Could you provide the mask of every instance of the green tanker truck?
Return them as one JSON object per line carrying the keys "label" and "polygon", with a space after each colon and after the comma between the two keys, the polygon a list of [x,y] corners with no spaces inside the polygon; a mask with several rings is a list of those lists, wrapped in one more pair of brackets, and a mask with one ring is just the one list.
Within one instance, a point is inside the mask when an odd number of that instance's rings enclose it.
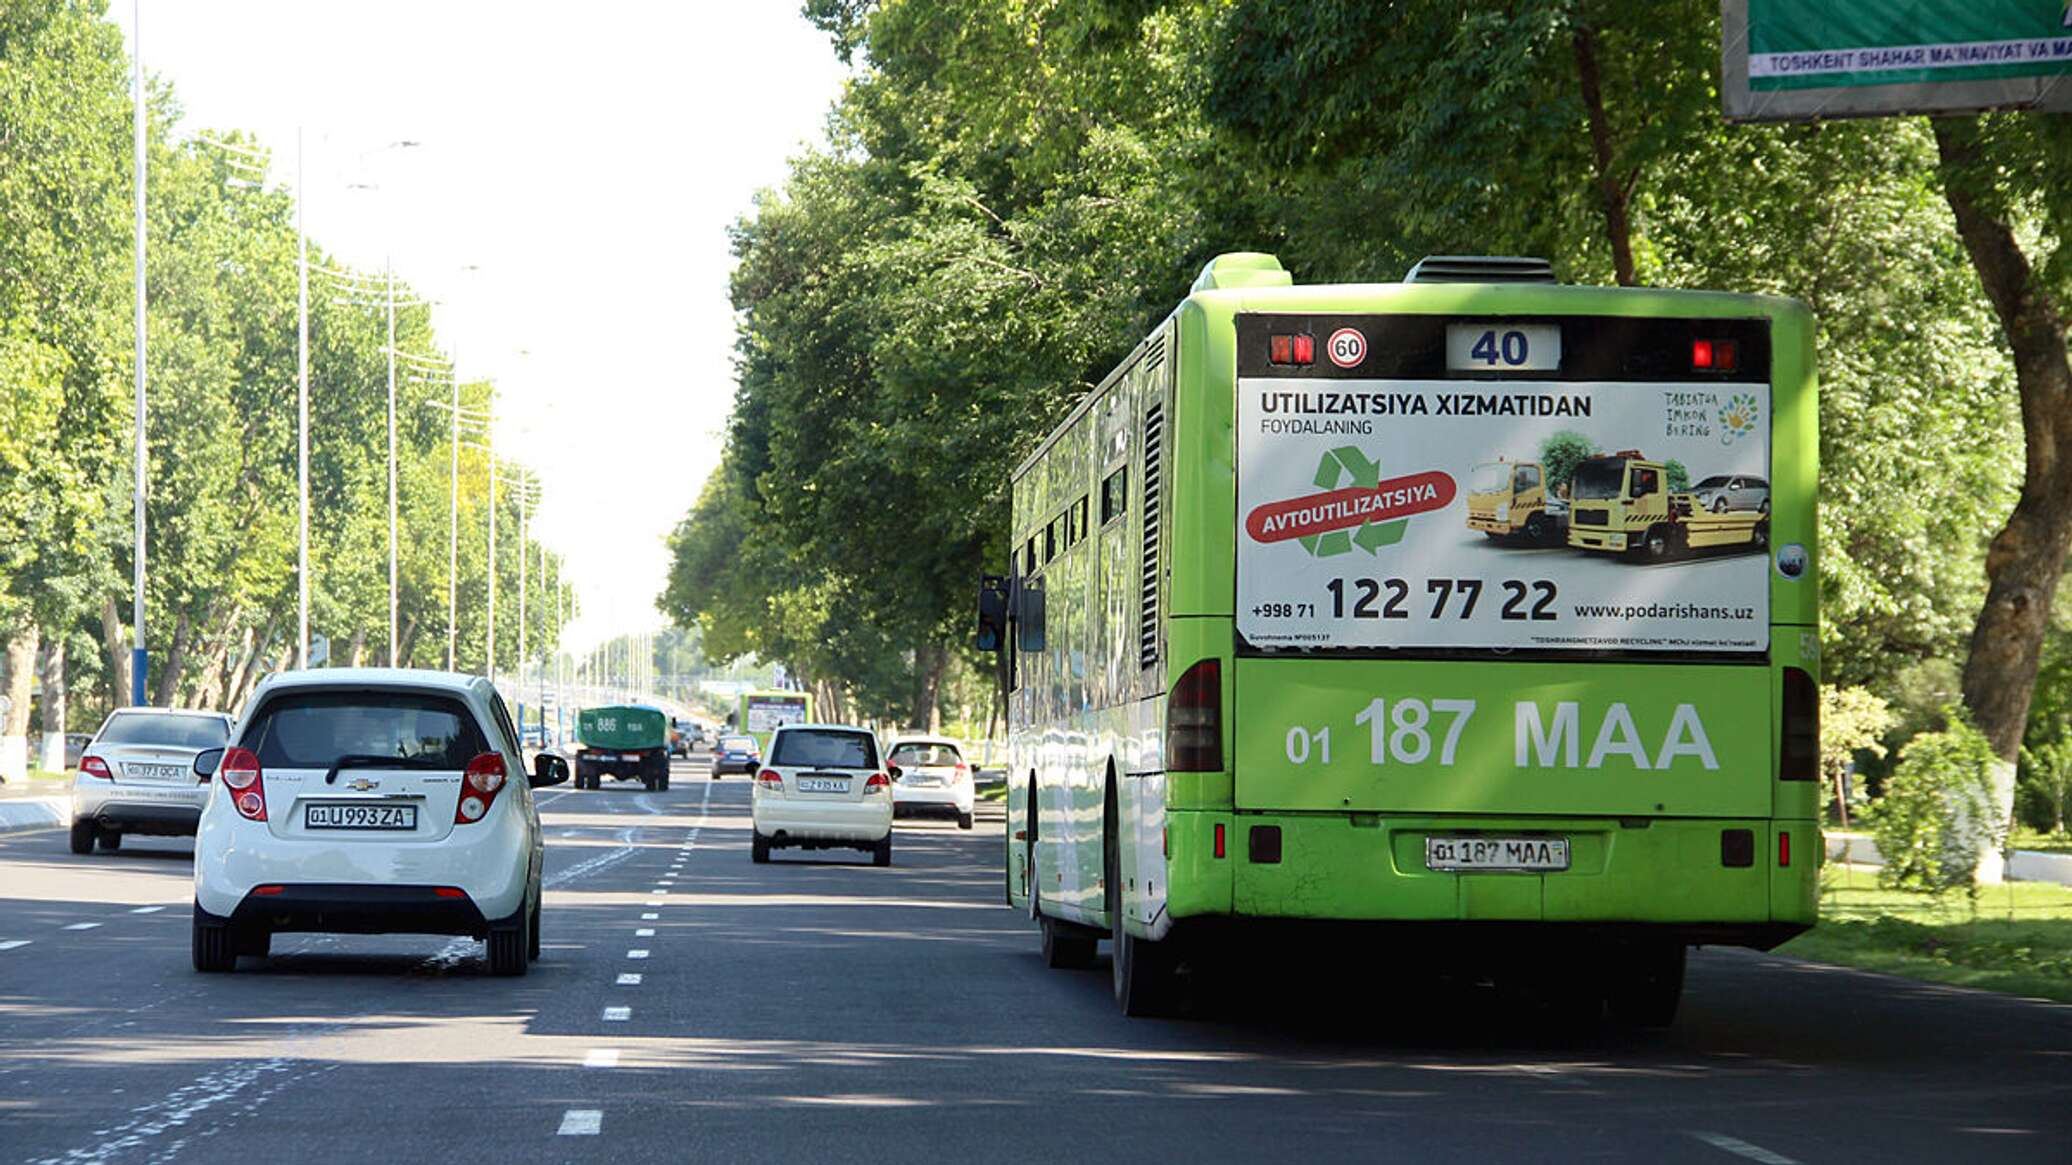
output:
{"label": "green tanker truck", "polygon": [[661,709],[646,705],[614,705],[583,709],[578,713],[577,734],[580,744],[576,752],[575,779],[576,788],[598,789],[605,775],[617,780],[640,780],[649,791],[663,791],[669,787],[669,718]]}

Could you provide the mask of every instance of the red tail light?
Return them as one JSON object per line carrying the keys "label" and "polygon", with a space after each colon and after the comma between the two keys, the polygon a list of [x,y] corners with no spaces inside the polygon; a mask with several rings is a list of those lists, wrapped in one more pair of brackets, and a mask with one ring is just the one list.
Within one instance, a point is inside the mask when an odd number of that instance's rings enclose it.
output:
{"label": "red tail light", "polygon": [[92,756],[82,757],[79,766],[79,770],[82,774],[103,779],[112,780],[113,776],[106,762],[100,758]]}
{"label": "red tail light", "polygon": [[1791,851],[1790,832],[1781,830],[1778,835],[1778,864],[1781,868],[1791,866]]}
{"label": "red tail light", "polygon": [[267,813],[261,764],[255,754],[241,747],[233,747],[226,750],[218,768],[218,775],[232,795],[233,804],[242,817],[254,821],[267,821]]}
{"label": "red tail light", "polygon": [[1225,824],[1218,823],[1214,825],[1213,838],[1213,852],[1215,857],[1220,859],[1226,857],[1226,835]]}
{"label": "red tail light", "polygon": [[467,897],[465,892],[458,887],[434,887],[434,892],[436,897],[447,899],[459,899]]}
{"label": "red tail light", "polygon": [[499,752],[485,752],[472,759],[464,771],[459,801],[456,808],[455,824],[464,824],[480,820],[485,816],[507,779],[505,760]]}
{"label": "red tail light", "polygon": [[783,788],[782,776],[773,769],[763,769],[757,775],[756,780],[759,787],[768,792],[781,793]]}
{"label": "red tail light", "polygon": [[1787,667],[1783,670],[1779,768],[1779,779],[1808,782],[1819,778],[1819,699],[1816,685],[1808,672],[1796,667]]}
{"label": "red tail light", "polygon": [[877,772],[870,775],[867,779],[863,790],[866,795],[881,794],[887,791],[890,785],[890,780],[887,774],[883,772]]}
{"label": "red tail light", "polygon": [[1220,715],[1220,663],[1216,658],[1200,660],[1188,669],[1175,686],[1167,705],[1165,738],[1166,768],[1168,772],[1212,772],[1223,770]]}

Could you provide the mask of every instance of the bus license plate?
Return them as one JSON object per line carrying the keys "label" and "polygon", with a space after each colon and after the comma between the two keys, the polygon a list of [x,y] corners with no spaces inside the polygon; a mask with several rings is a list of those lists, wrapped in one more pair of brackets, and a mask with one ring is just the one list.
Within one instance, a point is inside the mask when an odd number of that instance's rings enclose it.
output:
{"label": "bus license plate", "polygon": [[410,805],[377,805],[320,803],[305,806],[305,826],[311,829],[375,830],[414,831],[417,826],[417,807]]}
{"label": "bus license plate", "polygon": [[1506,871],[1539,872],[1567,870],[1570,864],[1569,844],[1566,838],[1522,837],[1427,837],[1427,867],[1436,871]]}
{"label": "bus license plate", "polygon": [[849,778],[821,778],[800,776],[797,780],[798,791],[809,793],[847,793],[849,788]]}

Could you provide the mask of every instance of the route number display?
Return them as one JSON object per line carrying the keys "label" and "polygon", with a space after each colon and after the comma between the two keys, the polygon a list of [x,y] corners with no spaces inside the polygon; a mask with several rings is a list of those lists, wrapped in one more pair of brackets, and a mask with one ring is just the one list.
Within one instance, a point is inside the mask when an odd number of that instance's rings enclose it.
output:
{"label": "route number display", "polygon": [[1449,371],[1480,372],[1557,371],[1561,366],[1562,349],[1560,327],[1553,325],[1467,324],[1449,324],[1447,331],[1447,367]]}

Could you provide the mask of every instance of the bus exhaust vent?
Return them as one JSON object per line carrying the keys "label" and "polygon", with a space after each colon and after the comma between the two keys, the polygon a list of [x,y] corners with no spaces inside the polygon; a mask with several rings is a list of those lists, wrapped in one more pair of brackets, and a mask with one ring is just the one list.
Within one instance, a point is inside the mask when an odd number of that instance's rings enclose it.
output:
{"label": "bus exhaust vent", "polygon": [[1427,256],[1415,264],[1405,276],[1404,282],[1463,283],[1557,283],[1551,263],[1541,258],[1501,256]]}
{"label": "bus exhaust vent", "polygon": [[1146,413],[1143,444],[1143,530],[1140,603],[1140,666],[1148,668],[1156,663],[1158,656],[1158,610],[1160,571],[1159,566],[1162,475],[1162,405],[1155,405]]}

